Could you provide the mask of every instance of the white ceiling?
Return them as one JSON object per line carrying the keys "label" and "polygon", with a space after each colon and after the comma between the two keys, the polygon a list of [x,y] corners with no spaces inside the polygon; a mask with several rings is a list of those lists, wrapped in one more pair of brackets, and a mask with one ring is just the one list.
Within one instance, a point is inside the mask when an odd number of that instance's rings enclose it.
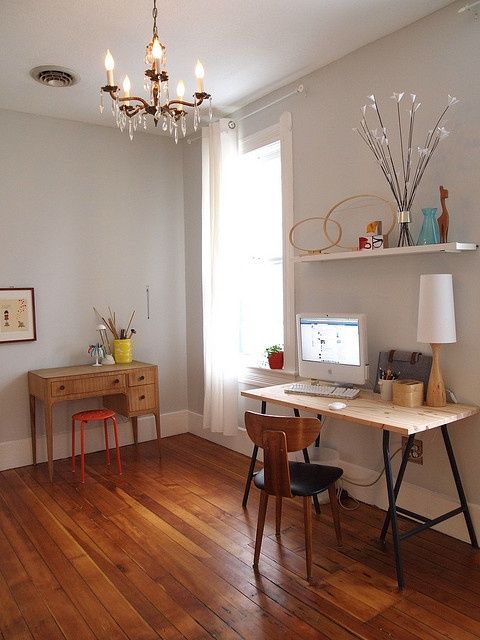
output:
{"label": "white ceiling", "polygon": [[[451,0],[242,0],[158,0],[160,40],[167,46],[168,67],[173,89],[179,77],[185,81],[188,96],[195,90],[193,69],[198,56],[206,68],[205,89],[213,93],[216,109],[229,112],[364,45],[401,28],[449,4]],[[126,72],[132,81],[132,91],[140,92],[144,68],[144,47],[151,34],[151,0],[0,0],[0,108],[112,126],[112,119],[108,109],[101,115],[98,110],[99,87],[106,82],[103,60],[108,46],[115,59],[115,79],[118,85]],[[74,87],[58,89],[42,86],[30,79],[30,68],[46,64],[58,65],[73,69],[81,78]]]}

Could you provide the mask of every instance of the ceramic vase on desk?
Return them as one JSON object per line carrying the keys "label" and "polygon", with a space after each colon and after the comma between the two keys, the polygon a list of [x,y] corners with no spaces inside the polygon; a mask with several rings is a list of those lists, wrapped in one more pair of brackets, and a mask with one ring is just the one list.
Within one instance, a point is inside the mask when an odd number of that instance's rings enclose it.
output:
{"label": "ceramic vase on desk", "polygon": [[114,339],[113,342],[114,359],[116,364],[127,364],[133,362],[133,345],[131,339]]}

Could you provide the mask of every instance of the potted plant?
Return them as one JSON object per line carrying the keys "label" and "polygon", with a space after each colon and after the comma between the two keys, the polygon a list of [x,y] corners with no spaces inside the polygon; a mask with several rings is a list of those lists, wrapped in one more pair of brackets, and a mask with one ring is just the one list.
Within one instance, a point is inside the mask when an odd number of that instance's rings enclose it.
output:
{"label": "potted plant", "polygon": [[283,347],[277,344],[266,348],[265,351],[271,369],[283,369],[284,359]]}

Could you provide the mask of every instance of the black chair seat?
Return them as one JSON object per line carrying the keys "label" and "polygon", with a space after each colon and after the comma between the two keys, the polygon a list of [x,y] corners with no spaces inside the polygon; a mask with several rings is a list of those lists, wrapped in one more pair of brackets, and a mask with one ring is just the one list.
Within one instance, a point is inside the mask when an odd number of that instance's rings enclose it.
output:
{"label": "black chair seat", "polygon": [[[293,496],[311,496],[327,490],[329,486],[336,482],[342,475],[344,471],[340,468],[317,464],[310,464],[299,462],[289,462],[289,467],[291,483],[291,491]],[[254,485],[262,491],[264,488],[264,471],[263,469],[254,476]]]}

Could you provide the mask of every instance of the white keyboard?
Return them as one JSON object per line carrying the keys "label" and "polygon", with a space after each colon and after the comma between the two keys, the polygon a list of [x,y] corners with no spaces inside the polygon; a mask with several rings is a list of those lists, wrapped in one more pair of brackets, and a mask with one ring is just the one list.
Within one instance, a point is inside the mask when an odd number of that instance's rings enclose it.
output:
{"label": "white keyboard", "polygon": [[312,396],[328,397],[332,398],[351,399],[355,398],[360,393],[360,389],[323,385],[316,385],[301,383],[294,383],[283,391],[288,394],[294,394]]}

